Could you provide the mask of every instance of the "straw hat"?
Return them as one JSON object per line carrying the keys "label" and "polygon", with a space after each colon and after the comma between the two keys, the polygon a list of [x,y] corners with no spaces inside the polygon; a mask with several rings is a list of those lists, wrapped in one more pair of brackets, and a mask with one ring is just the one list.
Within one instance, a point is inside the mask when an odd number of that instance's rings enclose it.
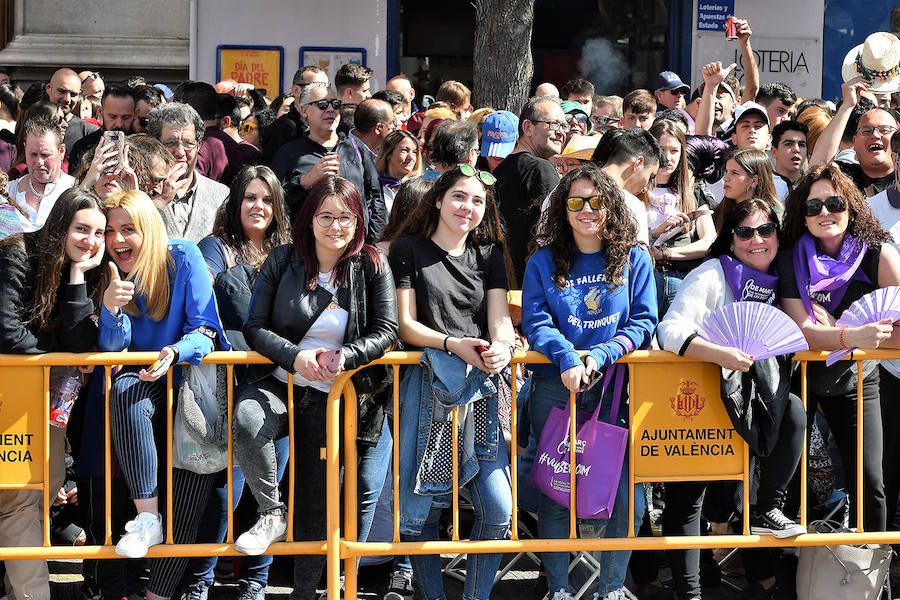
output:
{"label": "straw hat", "polygon": [[864,43],[855,47],[848,52],[844,59],[842,69],[842,77],[844,82],[858,76],[864,77],[869,83],[869,90],[876,93],[890,93],[900,90],[900,39],[890,33],[882,32],[877,32],[868,36]]}
{"label": "straw hat", "polygon": [[567,158],[571,158],[589,161],[593,154],[594,150],[598,144],[601,136],[597,136],[573,135],[566,146],[561,155]]}

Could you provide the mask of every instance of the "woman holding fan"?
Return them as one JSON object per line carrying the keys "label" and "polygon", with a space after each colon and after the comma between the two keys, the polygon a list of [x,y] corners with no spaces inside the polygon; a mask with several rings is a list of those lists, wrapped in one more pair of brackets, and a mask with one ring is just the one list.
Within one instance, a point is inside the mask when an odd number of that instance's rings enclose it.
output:
{"label": "woman holding fan", "polygon": [[[892,238],[881,226],[854,182],[835,166],[814,168],[802,178],[786,201],[784,242],[793,246],[779,258],[779,288],[783,308],[801,328],[811,348],[825,350],[857,348],[900,347],[900,338],[888,319],[856,327],[841,326],[835,322],[849,306],[864,295],[882,287],[900,285],[900,254],[887,242]],[[820,406],[840,450],[848,482],[856,482],[857,362],[843,361],[830,366],[817,362],[809,363],[807,378],[810,420]],[[863,524],[866,530],[883,531],[888,519],[882,472],[882,430],[879,389],[879,374],[876,361],[863,361],[862,386],[865,433],[863,440]],[[851,483],[851,505],[857,502],[857,486]]]}
{"label": "woman holding fan", "polygon": [[[568,172],[550,195],[543,226],[535,241],[537,248],[527,263],[523,282],[522,327],[532,348],[550,358],[552,364],[532,365],[534,376],[530,402],[531,436],[540,441],[553,407],[566,408],[571,393],[581,392],[597,376],[607,377],[612,364],[630,351],[649,346],[657,321],[656,291],[650,256],[638,244],[638,231],[617,187],[596,164],[586,164]],[[627,537],[629,499],[635,503],[635,528],[639,527],[644,508],[643,488],[639,485],[629,492],[626,454],[610,519],[597,520],[600,537]],[[598,598],[607,598],[609,593],[622,593],[630,551],[601,552]],[[569,509],[542,493],[538,513],[538,530],[540,538],[566,538],[569,526]],[[568,553],[543,553],[550,599],[563,600],[570,598],[568,586]],[[628,403],[621,403],[617,414],[610,416],[612,402],[606,400],[599,411],[599,420],[627,428]],[[598,385],[581,395],[579,410],[594,410],[601,398],[603,386]],[[582,361],[579,349],[590,350]]]}
{"label": "woman holding fan", "polygon": [[[779,279],[772,266],[778,251],[778,218],[771,203],[760,199],[751,199],[735,205],[723,217],[723,226],[710,248],[708,260],[687,275],[657,332],[661,347],[689,358],[715,363],[740,378],[744,372],[755,378],[768,372],[769,389],[783,391],[765,402],[772,416],[772,427],[764,432],[758,427],[755,435],[736,426],[760,461],[760,484],[750,521],[751,533],[781,538],[794,536],[806,531],[782,513],[787,488],[801,457],[805,427],[805,417],[802,402],[796,396],[788,394],[790,362],[786,359],[766,359],[776,368],[753,370],[754,357],[736,348],[716,344],[706,340],[698,332],[704,322],[716,309],[736,301],[754,301],[770,305],[775,302]],[[664,525],[666,535],[700,535],[700,514],[707,483],[703,482],[667,483]],[[699,550],[672,550],[670,562],[679,599],[700,598]],[[744,555],[751,585],[767,588],[774,584],[772,565],[766,549],[750,556]],[[723,373],[727,384],[729,373]]]}

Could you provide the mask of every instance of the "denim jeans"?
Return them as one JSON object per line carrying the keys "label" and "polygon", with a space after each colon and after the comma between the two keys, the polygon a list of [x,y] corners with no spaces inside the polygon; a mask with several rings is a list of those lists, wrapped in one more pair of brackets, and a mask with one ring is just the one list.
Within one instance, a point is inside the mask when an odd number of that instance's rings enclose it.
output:
{"label": "denim jeans", "polygon": [[[529,403],[533,439],[539,440],[552,407],[565,408],[570,394],[558,378],[551,378],[534,374],[532,381],[532,391]],[[627,478],[628,457],[626,452],[615,503],[611,519],[595,519],[581,521],[588,526],[579,528],[588,536],[626,537],[627,533],[628,507]],[[538,514],[538,533],[540,538],[553,539],[567,539],[569,532],[569,510],[541,493]],[[601,552],[599,557],[602,568],[599,584],[600,590],[609,587],[600,597],[611,591],[623,587],[630,551]],[[541,554],[547,574],[547,582],[549,591],[568,590],[568,574],[569,554],[565,552],[549,552]],[[635,504],[635,529],[639,528],[645,503],[642,487],[638,485],[631,497]],[[578,410],[593,410],[599,401],[600,390],[593,391],[583,395]],[[616,424],[627,427],[627,403],[621,402]],[[605,402],[598,417],[608,422],[610,402]]]}
{"label": "denim jeans", "polygon": [[665,270],[655,269],[654,274],[656,284],[659,321],[663,319],[680,286],[682,281],[690,271],[669,269]]}
{"label": "denim jeans", "polygon": [[[494,461],[478,460],[479,471],[466,487],[470,491],[475,514],[470,540],[507,539],[509,532],[512,510],[512,499],[508,457],[505,449],[499,449]],[[462,596],[464,600],[488,600],[503,553],[468,554],[465,583]],[[411,559],[415,579],[426,600],[439,600],[444,598],[440,555],[413,555]],[[438,526],[441,508],[432,506],[420,535],[403,535],[404,541],[425,541],[438,539]]]}
{"label": "denim jeans", "polygon": [[[198,541],[207,542],[220,542],[224,540],[227,529],[227,480],[223,471],[212,494],[198,532]],[[267,585],[269,567],[273,561],[273,555],[266,554],[242,557],[240,575],[241,579],[258,583],[264,587]],[[214,570],[218,557],[199,557],[191,560],[188,567],[187,584],[202,581],[210,586],[214,580]],[[274,441],[276,456],[276,479],[280,482],[287,464],[290,450],[290,439],[286,436]],[[232,472],[232,481],[233,497],[232,510],[236,510],[241,499],[245,481],[242,469],[236,465]],[[253,521],[240,524],[236,534],[249,528]]]}
{"label": "denim jeans", "polygon": [[358,531],[358,540],[366,541],[373,522],[376,507],[383,488],[387,471],[392,458],[392,451],[393,445],[389,419],[385,418],[383,423],[381,435],[377,444],[373,447],[359,448],[358,457],[358,506],[359,510]]}

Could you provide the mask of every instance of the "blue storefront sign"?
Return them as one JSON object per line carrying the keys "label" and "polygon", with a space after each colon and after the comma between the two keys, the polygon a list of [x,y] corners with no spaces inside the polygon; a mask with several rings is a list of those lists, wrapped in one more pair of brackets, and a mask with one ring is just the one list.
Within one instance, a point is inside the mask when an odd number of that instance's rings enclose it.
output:
{"label": "blue storefront sign", "polygon": [[714,31],[723,32],[724,24],[728,16],[734,16],[734,0],[699,0],[698,4],[697,19],[697,32]]}

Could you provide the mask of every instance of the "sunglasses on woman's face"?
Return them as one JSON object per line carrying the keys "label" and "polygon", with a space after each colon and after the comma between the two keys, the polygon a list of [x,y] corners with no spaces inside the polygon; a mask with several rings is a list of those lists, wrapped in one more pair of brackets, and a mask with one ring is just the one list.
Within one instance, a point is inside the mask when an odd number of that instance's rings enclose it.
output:
{"label": "sunglasses on woman's face", "polygon": [[744,226],[738,226],[733,229],[733,232],[735,236],[742,240],[750,240],[756,233],[762,238],[768,238],[774,236],[777,230],[777,224],[769,222],[756,227]]}
{"label": "sunglasses on woman's face", "polygon": [[579,212],[583,210],[585,203],[588,203],[593,210],[600,210],[601,206],[601,199],[599,195],[595,195],[590,197],[571,197],[567,198],[566,203],[568,210],[574,212]]}
{"label": "sunglasses on woman's face", "polygon": [[841,196],[831,196],[823,200],[815,199],[807,199],[805,203],[806,217],[814,217],[819,215],[823,206],[832,214],[843,212],[847,210],[847,206],[844,200]]}

